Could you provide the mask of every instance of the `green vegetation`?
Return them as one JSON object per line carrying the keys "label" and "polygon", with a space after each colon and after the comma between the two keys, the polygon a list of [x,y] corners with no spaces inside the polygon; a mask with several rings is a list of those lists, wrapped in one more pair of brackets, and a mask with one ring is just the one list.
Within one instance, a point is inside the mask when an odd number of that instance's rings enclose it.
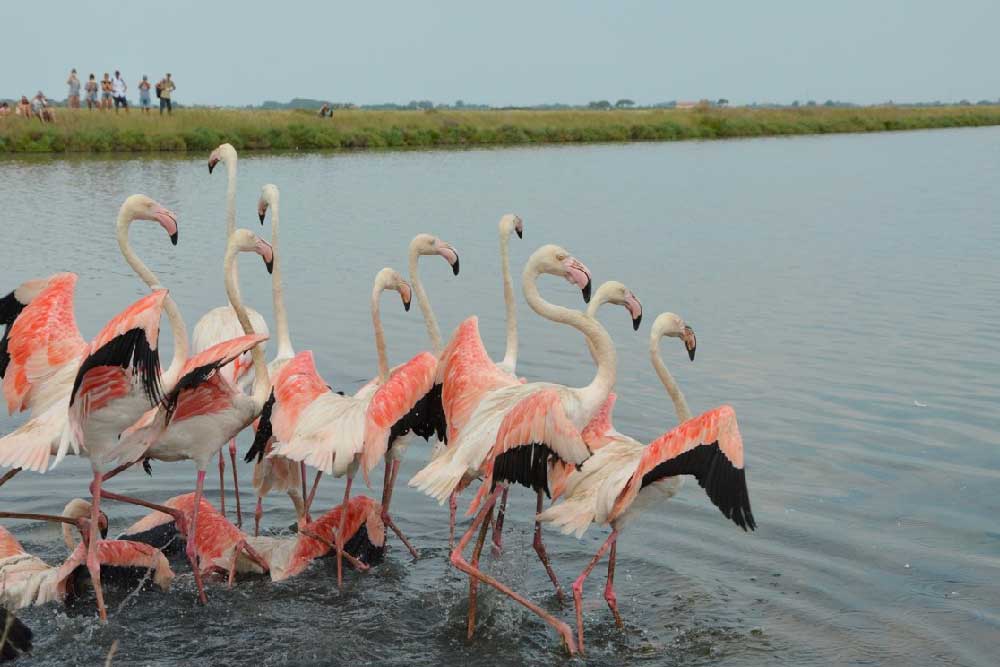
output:
{"label": "green vegetation", "polygon": [[[448,110],[396,111],[340,110],[330,120],[305,111],[182,109],[170,116],[144,115],[134,110],[130,114],[58,109],[54,125],[12,116],[0,118],[0,153],[208,151],[226,140],[241,150],[304,150],[415,147],[447,147],[557,143],[656,141],[906,130],[953,127],[1000,125],[1000,105],[937,107],[857,107],[737,108],[574,110]],[[630,100],[618,100],[618,106],[625,107]]]}

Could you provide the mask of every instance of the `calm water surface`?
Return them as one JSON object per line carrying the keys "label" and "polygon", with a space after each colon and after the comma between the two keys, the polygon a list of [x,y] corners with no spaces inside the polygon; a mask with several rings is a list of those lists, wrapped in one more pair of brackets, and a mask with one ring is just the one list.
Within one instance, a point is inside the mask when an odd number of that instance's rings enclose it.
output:
{"label": "calm water surface", "polygon": [[[682,314],[698,331],[700,352],[692,365],[678,342],[666,340],[663,351],[696,413],[727,401],[735,406],[743,430],[757,533],[744,534],[718,514],[695,483],[623,534],[616,583],[626,631],[616,631],[601,595],[604,571],[598,567],[585,592],[589,664],[995,664],[1000,625],[1000,423],[1000,279],[997,274],[1000,129],[978,129],[861,136],[486,151],[243,157],[238,192],[239,224],[260,231],[254,207],[263,182],[282,188],[282,248],[292,333],[297,350],[313,349],[326,380],[350,391],[376,371],[367,302],[372,278],[386,264],[405,271],[407,242],[416,232],[434,232],[460,249],[463,272],[456,279],[440,259],[425,258],[422,276],[445,332],[474,312],[491,353],[503,353],[503,321],[495,228],[499,215],[512,210],[525,219],[525,239],[511,241],[515,273],[538,244],[559,242],[590,265],[596,281],[621,279],[640,296],[648,317],[638,335],[619,308],[602,313],[620,352],[618,428],[646,442],[674,425],[674,413],[647,360],[648,322],[665,309]],[[417,563],[394,540],[385,564],[336,591],[333,562],[283,584],[247,580],[231,591],[213,582],[205,609],[195,605],[193,579],[183,562],[171,593],[137,596],[115,607],[105,628],[87,613],[48,606],[23,612],[38,637],[32,665],[97,664],[118,638],[117,665],[206,664],[460,664],[547,665],[566,662],[553,635],[537,618],[489,590],[481,596],[480,631],[472,643],[464,640],[465,583],[447,564],[447,511],[404,485],[429,456],[422,442],[411,447],[394,503],[398,521],[423,551]],[[178,300],[190,326],[208,308],[223,304],[224,174],[209,176],[202,155],[181,159],[0,161],[2,292],[29,278],[64,269],[78,272],[76,318],[86,338],[143,291],[112,240],[120,200],[134,192],[146,192],[180,214],[180,245],[172,248],[157,225],[134,224],[132,242]],[[579,336],[541,320],[521,303],[521,375],[582,385],[593,369]],[[573,607],[560,607],[530,545],[533,496],[514,491],[505,553],[485,566],[569,622]],[[4,507],[57,512],[70,497],[87,493],[87,463],[72,459],[44,476],[23,474],[2,489]],[[161,501],[194,488],[193,466],[158,464],[152,478],[133,470],[113,482],[113,489]],[[390,359],[395,364],[428,346],[418,308],[407,314],[388,298],[384,307]],[[549,535],[549,550],[566,587],[607,534],[592,528],[582,541]],[[56,563],[64,556],[56,528],[15,522],[12,528],[28,549]],[[258,261],[248,260],[241,274],[246,300],[270,317],[270,282]],[[272,497],[266,506],[265,525],[276,532],[294,520],[287,498]],[[547,278],[541,288],[550,299],[579,308],[578,291]],[[132,507],[108,504],[114,534],[142,514]],[[321,487],[317,507],[334,506],[344,487],[334,480]],[[22,420],[3,417],[4,433]],[[250,466],[239,470],[249,490]]]}

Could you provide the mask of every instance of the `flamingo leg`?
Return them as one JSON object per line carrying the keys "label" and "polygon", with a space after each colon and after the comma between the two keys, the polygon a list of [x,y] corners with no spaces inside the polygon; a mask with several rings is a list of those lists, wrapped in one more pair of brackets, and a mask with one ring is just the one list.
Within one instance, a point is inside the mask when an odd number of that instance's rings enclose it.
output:
{"label": "flamingo leg", "polygon": [[[303,528],[300,532],[301,535],[315,540],[323,544],[332,550],[336,550],[336,544],[331,542],[318,534],[307,528]],[[357,570],[362,572],[370,570],[368,565],[362,562],[348,552],[344,551],[342,557]]]}
{"label": "flamingo leg", "polygon": [[255,525],[254,530],[254,537],[259,536],[259,531],[260,521],[262,517],[262,497],[258,496],[254,516]]}
{"label": "flamingo leg", "polygon": [[19,468],[12,468],[5,473],[0,479],[0,487],[4,484],[19,473],[23,469]]}
{"label": "flamingo leg", "polygon": [[507,595],[536,614],[558,632],[571,655],[576,654],[576,644],[569,626],[497,580],[469,564],[462,556],[462,552],[470,540],[474,531],[480,527],[487,515],[493,508],[502,489],[498,487],[493,492],[451,554],[451,562],[456,568]]}
{"label": "flamingo leg", "polygon": [[121,473],[135,465],[138,461],[122,464],[108,472],[103,475],[102,482],[106,482]]}
{"label": "flamingo leg", "polygon": [[310,509],[316,494],[317,488],[323,473],[320,469],[316,474],[311,490],[306,498],[305,509],[306,516],[308,517]]}
{"label": "flamingo leg", "polygon": [[449,497],[449,509],[450,513],[449,530],[449,549],[453,550],[455,546],[455,540],[454,542],[457,510],[457,493],[453,492]]}
{"label": "flamingo leg", "polygon": [[231,462],[234,484],[234,488],[236,508],[236,514],[237,518],[236,525],[238,528],[242,528],[242,514],[238,478],[237,453],[235,437],[229,441],[229,451]]}
{"label": "flamingo leg", "polygon": [[624,624],[618,610],[617,599],[614,589],[614,579],[616,560],[617,542],[613,542],[609,555],[608,574],[604,595],[610,609],[615,619],[616,625],[619,629],[624,629]]}
{"label": "flamingo leg", "polygon": [[[536,517],[534,534],[533,547],[542,563],[547,573],[555,588],[556,594],[560,604],[564,601],[564,593],[558,581],[558,579],[550,563],[541,535],[541,524]],[[543,508],[543,491],[537,491],[536,516],[542,512]]]}
{"label": "flamingo leg", "polygon": [[579,643],[581,652],[584,650],[584,639],[582,605],[582,596],[584,580],[588,577],[605,552],[616,542],[619,532],[615,528],[596,553],[594,557],[573,584],[574,602],[576,610],[576,617]]}
{"label": "flamingo leg", "polygon": [[[474,634],[475,628],[477,607],[478,585],[478,580],[473,577],[469,577],[469,603],[467,633],[467,639],[471,640]],[[481,553],[489,527],[492,514],[492,509],[489,517],[483,522],[480,530],[470,563],[472,567],[478,568]]]}
{"label": "flamingo leg", "polygon": [[247,543],[245,539],[241,539],[234,545],[231,566],[229,569],[228,588],[232,588],[235,582],[238,559],[241,551],[247,554],[250,559],[263,569],[264,573],[269,573],[269,563],[255,550]]}
{"label": "flamingo leg", "polygon": [[144,507],[172,516],[177,524],[178,530],[184,533],[187,520],[183,513],[175,508],[146,501],[142,499],[118,494],[100,489],[100,494],[102,499],[126,503]]}
{"label": "flamingo leg", "polygon": [[107,621],[107,616],[100,576],[101,574],[99,558],[99,527],[102,474],[95,469],[91,486],[92,500],[89,536],[87,543],[87,552],[86,563],[95,592],[97,606],[100,619],[103,623]]}
{"label": "flamingo leg", "polygon": [[341,511],[341,519],[336,538],[337,562],[338,589],[342,590],[342,566],[344,551],[344,541],[343,537],[346,526],[346,522],[348,511],[348,504],[350,496],[350,491],[352,483],[352,477],[348,475],[345,490],[343,503]]}
{"label": "flamingo leg", "polygon": [[392,462],[391,467],[387,464],[387,485],[383,493],[383,502],[381,514],[381,518],[384,524],[391,528],[408,549],[414,559],[419,559],[419,553],[412,545],[406,537],[394,522],[389,514],[388,509],[392,496],[392,492],[398,473],[400,462],[396,460]]}
{"label": "flamingo leg", "polygon": [[203,493],[204,479],[206,474],[204,470],[199,470],[197,474],[197,481],[191,523],[189,527],[186,548],[186,553],[188,558],[191,562],[199,595],[199,599],[202,604],[207,604],[207,598],[204,589],[200,564],[197,557],[196,534],[197,536],[197,523],[200,503]]}
{"label": "flamingo leg", "polygon": [[220,504],[219,508],[222,515],[225,516],[226,512],[225,499],[225,463],[222,451],[220,449],[218,457],[218,464],[220,484],[219,490],[220,496]]}
{"label": "flamingo leg", "polygon": [[300,462],[300,470],[301,496],[304,500],[308,497],[307,493],[306,480],[306,465],[304,462]]}
{"label": "flamingo leg", "polygon": [[502,534],[509,491],[509,487],[505,487],[501,498],[494,526],[493,536],[492,538],[495,550],[498,554],[502,549]]}

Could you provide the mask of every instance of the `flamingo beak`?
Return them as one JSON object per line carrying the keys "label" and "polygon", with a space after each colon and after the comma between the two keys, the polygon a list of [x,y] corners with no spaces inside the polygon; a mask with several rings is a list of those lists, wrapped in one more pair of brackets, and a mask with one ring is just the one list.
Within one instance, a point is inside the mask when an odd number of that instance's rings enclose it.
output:
{"label": "flamingo beak", "polygon": [[459,257],[457,251],[451,246],[447,244],[441,244],[438,250],[438,253],[447,260],[453,271],[453,275],[459,275],[460,266]]}
{"label": "flamingo beak", "polygon": [[694,361],[696,352],[697,342],[696,336],[694,330],[689,326],[685,326],[684,334],[682,338],[689,355],[689,360]]}
{"label": "flamingo beak", "polygon": [[568,257],[562,262],[566,272],[565,276],[568,281],[581,289],[585,303],[589,303],[591,297],[592,283],[590,271],[584,264],[574,257]]}
{"label": "flamingo beak", "polygon": [[640,327],[643,313],[641,303],[634,294],[629,293],[625,301],[625,305],[632,318],[633,328],[637,332]]}
{"label": "flamingo beak", "polygon": [[167,231],[172,245],[176,246],[178,242],[178,227],[176,217],[172,212],[162,207],[158,207],[153,214],[153,218]]}
{"label": "flamingo beak", "polygon": [[98,525],[102,540],[103,539],[106,539],[109,527],[109,520],[106,514],[101,510],[99,518]]}
{"label": "flamingo beak", "polygon": [[265,203],[261,203],[258,207],[258,215],[261,226],[264,224],[265,217],[266,215],[267,207]]}
{"label": "flamingo beak", "polygon": [[215,167],[219,163],[219,158],[213,156],[209,158],[208,165],[208,170],[210,175],[212,174]]}
{"label": "flamingo beak", "polygon": [[264,261],[268,274],[272,274],[273,270],[274,260],[273,249],[271,245],[262,239],[258,239],[257,246],[257,252],[260,254]]}
{"label": "flamingo beak", "polygon": [[523,229],[520,225],[515,227],[515,232],[519,239],[523,239]]}
{"label": "flamingo beak", "polygon": [[412,295],[410,286],[406,283],[401,284],[399,292],[403,303],[404,309],[407,312],[409,312],[411,305],[411,297]]}

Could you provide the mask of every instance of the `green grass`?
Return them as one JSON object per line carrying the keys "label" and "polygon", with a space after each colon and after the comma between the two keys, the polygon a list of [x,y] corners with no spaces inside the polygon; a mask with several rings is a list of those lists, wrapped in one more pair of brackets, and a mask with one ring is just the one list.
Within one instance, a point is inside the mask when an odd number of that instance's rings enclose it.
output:
{"label": "green grass", "polygon": [[317,117],[313,112],[182,109],[169,116],[150,115],[58,109],[56,124],[45,124],[12,116],[0,118],[0,153],[16,153],[208,151],[227,140],[240,150],[301,150],[436,147],[677,140],[908,130],[934,128],[1000,125],[1000,106],[896,107],[747,109],[647,110],[599,111],[578,110],[470,111],[446,110],[412,111],[336,111],[333,119]]}

